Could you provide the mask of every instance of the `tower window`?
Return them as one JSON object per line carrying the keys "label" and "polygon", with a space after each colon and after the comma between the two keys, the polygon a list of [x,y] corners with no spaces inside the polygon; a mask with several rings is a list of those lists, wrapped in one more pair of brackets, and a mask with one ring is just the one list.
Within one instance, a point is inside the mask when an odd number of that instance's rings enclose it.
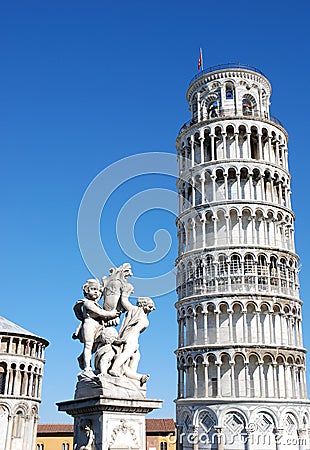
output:
{"label": "tower window", "polygon": [[209,110],[209,117],[213,118],[218,117],[217,110],[217,106],[218,106],[216,101],[215,101],[210,105]]}
{"label": "tower window", "polygon": [[167,450],[167,442],[163,441],[160,443],[160,450]]}
{"label": "tower window", "polygon": [[226,86],[226,99],[233,99],[233,90],[231,86]]}
{"label": "tower window", "polygon": [[243,99],[242,102],[242,107],[243,115],[252,115],[252,105],[250,101],[246,99]]}
{"label": "tower window", "polygon": [[211,381],[212,397],[216,397],[217,395],[217,391],[218,387],[217,382],[217,378],[212,378]]}

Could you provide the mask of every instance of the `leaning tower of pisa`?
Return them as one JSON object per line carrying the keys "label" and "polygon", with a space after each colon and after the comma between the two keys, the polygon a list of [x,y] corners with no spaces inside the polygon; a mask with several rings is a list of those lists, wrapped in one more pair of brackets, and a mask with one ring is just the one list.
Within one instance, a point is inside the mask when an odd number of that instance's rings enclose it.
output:
{"label": "leaning tower of pisa", "polygon": [[237,64],[229,64],[210,68],[201,72],[190,82],[186,97],[191,111],[191,120],[182,126],[177,139],[179,170],[178,191],[179,195],[177,279],[179,340],[177,354],[178,377],[177,422],[179,448],[189,449],[270,450],[309,449],[309,410],[305,378],[305,349],[302,342],[301,317],[298,276],[299,260],[294,248],[294,214],[291,208],[290,191],[291,177],[288,168],[288,135],[281,123],[269,114],[271,86],[267,78],[257,69]]}

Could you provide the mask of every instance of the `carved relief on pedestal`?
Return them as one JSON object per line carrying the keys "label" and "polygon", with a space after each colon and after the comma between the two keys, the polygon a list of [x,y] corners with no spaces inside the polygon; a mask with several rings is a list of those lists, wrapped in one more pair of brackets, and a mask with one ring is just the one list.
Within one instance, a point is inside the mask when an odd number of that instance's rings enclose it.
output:
{"label": "carved relief on pedestal", "polygon": [[129,425],[125,419],[121,419],[119,425],[113,429],[108,446],[108,450],[135,449],[141,449],[141,443],[138,442],[138,440],[135,429]]}

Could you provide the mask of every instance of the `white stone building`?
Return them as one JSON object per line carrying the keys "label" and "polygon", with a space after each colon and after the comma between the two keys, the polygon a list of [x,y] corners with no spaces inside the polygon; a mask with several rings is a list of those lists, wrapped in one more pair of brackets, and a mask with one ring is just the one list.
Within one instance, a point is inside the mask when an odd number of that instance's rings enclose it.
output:
{"label": "white stone building", "polygon": [[178,192],[179,196],[177,279],[179,339],[177,354],[178,375],[177,422],[179,437],[179,448],[189,449],[272,450],[309,449],[309,402],[307,398],[305,375],[305,350],[302,343],[301,316],[301,301],[299,297],[298,270],[299,260],[294,248],[294,214],[291,209],[290,186],[291,177],[288,168],[288,135],[280,122],[269,114],[271,86],[267,78],[257,69],[239,65],[226,65],[211,68],[199,73],[191,82],[187,91],[187,98],[191,111],[191,121],[181,128],[177,141],[179,168]]}
{"label": "white stone building", "polygon": [[36,441],[36,437],[39,403],[40,405],[42,379],[44,362],[44,350],[48,343],[46,340],[33,334],[0,316],[0,450],[34,450]]}

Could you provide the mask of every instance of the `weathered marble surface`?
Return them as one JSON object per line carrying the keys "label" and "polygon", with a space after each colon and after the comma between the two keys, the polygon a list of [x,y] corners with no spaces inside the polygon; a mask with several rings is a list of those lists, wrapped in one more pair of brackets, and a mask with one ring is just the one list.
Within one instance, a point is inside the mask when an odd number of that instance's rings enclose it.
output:
{"label": "weathered marble surface", "polygon": [[96,375],[92,372],[83,372],[78,375],[78,380],[75,392],[75,399],[96,397],[99,396],[103,396],[107,398],[134,399],[138,400],[146,398],[146,386],[141,387],[139,383],[135,380],[128,379],[127,377],[115,377],[108,374],[104,374]]}

